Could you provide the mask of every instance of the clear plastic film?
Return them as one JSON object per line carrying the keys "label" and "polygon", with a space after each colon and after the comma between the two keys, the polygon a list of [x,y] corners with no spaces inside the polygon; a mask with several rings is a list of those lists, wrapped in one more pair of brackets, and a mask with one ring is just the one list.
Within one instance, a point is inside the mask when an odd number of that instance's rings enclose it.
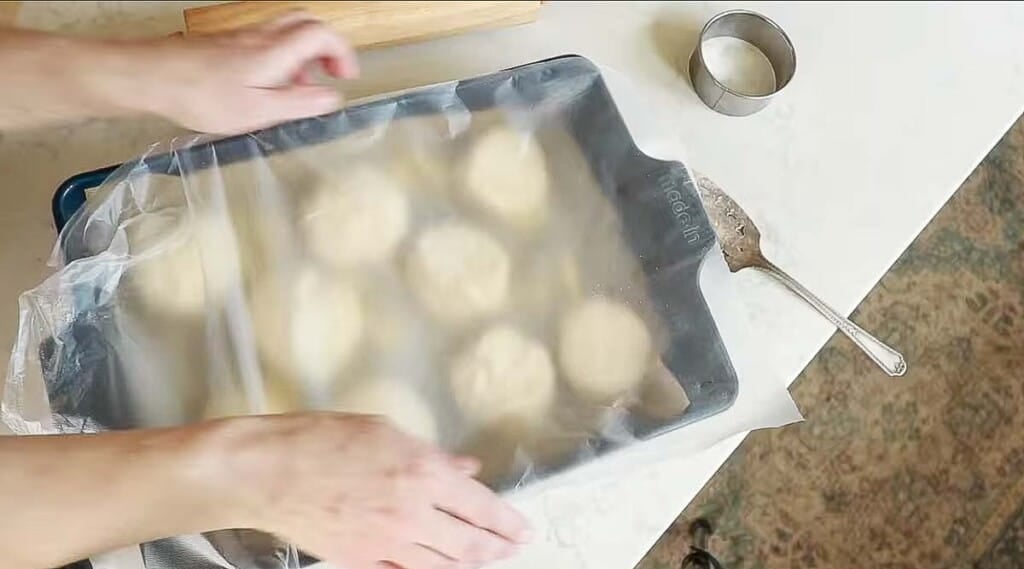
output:
{"label": "clear plastic film", "polygon": [[[644,463],[701,449],[725,437],[760,425],[748,415],[730,420],[732,429],[694,430],[700,440],[684,436],[688,426],[728,409],[742,389],[699,285],[704,258],[716,254],[714,238],[684,165],[648,157],[637,148],[596,66],[581,57],[563,57],[461,82],[425,87],[361,103],[338,113],[222,140],[200,137],[157,148],[113,173],[63,229],[54,256],[59,271],[21,298],[21,322],[4,392],[2,418],[16,434],[82,432],[178,425],[225,416],[317,409],[385,415],[407,433],[483,460],[483,481],[506,494],[529,489],[616,451],[660,440],[680,441],[652,452],[615,453]],[[217,567],[292,567],[306,564],[300,552],[254,532],[217,532],[142,546],[144,566],[161,567],[183,554]],[[762,400],[790,401],[782,384],[773,389],[758,387]]]}

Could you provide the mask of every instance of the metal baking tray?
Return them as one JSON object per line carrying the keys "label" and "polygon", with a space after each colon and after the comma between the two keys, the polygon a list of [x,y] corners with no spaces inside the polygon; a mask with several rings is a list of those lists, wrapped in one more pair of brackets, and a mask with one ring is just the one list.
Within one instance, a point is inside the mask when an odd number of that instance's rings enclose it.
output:
{"label": "metal baking tray", "polygon": [[[684,164],[653,159],[639,151],[595,65],[581,56],[567,55],[457,82],[456,94],[471,112],[493,108],[496,88],[512,79],[526,104],[539,104],[558,82],[593,76],[597,78],[562,117],[564,125],[581,149],[602,191],[617,209],[628,241],[648,277],[651,306],[672,306],[672,314],[660,314],[669,340],[661,356],[664,366],[676,377],[691,402],[685,413],[668,421],[637,420],[629,426],[637,438],[650,438],[720,412],[732,405],[738,391],[737,376],[698,284],[703,261],[715,245],[715,237],[696,190],[694,181]],[[310,145],[334,139],[372,125],[382,113],[373,111],[383,105],[394,106],[399,118],[436,112],[430,101],[430,86],[346,108],[332,117],[300,120],[261,131],[256,137],[238,136],[201,144],[176,152],[177,161],[167,154],[145,158],[147,170],[173,176],[179,175],[177,164],[186,162],[193,171],[213,164],[222,165],[273,154],[284,148],[294,148],[297,140]],[[117,385],[110,375],[120,375],[117,354],[104,340],[107,317],[101,313],[85,314],[64,331],[66,346],[92,345],[91,354],[103,353],[107,356],[79,361],[73,350],[54,350],[53,338],[39,348],[54,411],[61,414],[61,401],[81,398],[83,375],[92,386],[105,386],[94,398],[98,403],[80,402],[74,409],[112,428],[131,428],[131,417],[112,416],[106,402],[118,400]],[[55,226],[62,229],[86,200],[86,191],[103,183],[116,166],[79,174],[62,183],[52,200]],[[75,223],[60,235],[66,262],[93,254],[75,232]],[[613,450],[616,444],[596,439],[592,444],[598,455]],[[538,474],[540,478],[573,466],[572,462]],[[75,377],[61,377],[52,370],[76,370]]]}

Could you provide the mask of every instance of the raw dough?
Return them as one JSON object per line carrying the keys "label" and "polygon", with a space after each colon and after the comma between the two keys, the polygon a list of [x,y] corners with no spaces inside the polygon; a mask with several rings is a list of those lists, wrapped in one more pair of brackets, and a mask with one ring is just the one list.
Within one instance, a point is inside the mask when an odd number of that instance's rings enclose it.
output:
{"label": "raw dough", "polygon": [[165,313],[180,314],[200,314],[210,305],[221,303],[227,292],[239,281],[240,271],[234,236],[229,219],[210,215],[193,218],[185,209],[139,215],[126,225],[130,253],[137,262],[130,269],[130,282],[146,306]]}
{"label": "raw dough", "polygon": [[302,410],[301,400],[297,395],[294,386],[285,380],[279,378],[269,377],[264,380],[264,400],[265,406],[262,411],[251,408],[243,390],[241,386],[235,385],[212,391],[208,399],[203,414],[203,420],[254,414],[278,414]]}
{"label": "raw dough", "polygon": [[435,416],[424,399],[406,382],[390,378],[375,377],[361,381],[351,389],[343,392],[336,405],[336,410],[340,412],[380,415],[392,421],[399,429],[408,434],[433,443],[438,442],[438,428]]}
{"label": "raw dough", "polygon": [[437,317],[452,322],[464,322],[499,311],[507,302],[511,264],[509,255],[499,242],[484,232],[464,223],[448,222],[425,231],[415,242],[408,261],[407,270],[410,285],[421,302]]}
{"label": "raw dough", "polygon": [[263,358],[280,375],[299,378],[311,398],[323,401],[333,390],[333,383],[338,374],[352,359],[363,336],[363,314],[359,295],[355,287],[345,280],[304,266],[290,279],[282,275],[268,274],[254,288],[251,301],[251,308],[257,343]]}
{"label": "raw dough", "polygon": [[437,198],[447,195],[451,188],[451,173],[449,152],[452,140],[467,126],[460,123],[469,122],[468,113],[464,115],[430,114],[403,118],[392,122],[389,126],[389,139],[395,146],[389,153],[388,171],[403,183],[405,187],[425,197]]}
{"label": "raw dough", "polygon": [[396,180],[380,172],[364,167],[341,179],[324,183],[305,204],[300,223],[300,227],[313,254],[332,266],[343,269],[370,263],[380,263],[389,260],[408,230],[410,217],[408,199]]}
{"label": "raw dough", "polygon": [[549,180],[543,150],[532,136],[506,127],[496,127],[483,134],[470,151],[465,173],[465,192],[469,200],[486,212],[507,223],[518,226],[531,226],[543,221],[548,209]]}
{"label": "raw dough", "polygon": [[508,325],[497,325],[488,329],[453,360],[450,372],[450,388],[455,402],[464,415],[473,423],[486,424],[509,422],[531,424],[541,419],[550,409],[555,397],[555,371],[550,355],[543,344]]}
{"label": "raw dough", "polygon": [[595,296],[583,302],[573,309],[561,322],[559,340],[559,361],[570,385],[580,396],[597,403],[608,404],[613,402],[638,384],[642,379],[650,361],[652,344],[650,335],[642,319],[624,304]]}

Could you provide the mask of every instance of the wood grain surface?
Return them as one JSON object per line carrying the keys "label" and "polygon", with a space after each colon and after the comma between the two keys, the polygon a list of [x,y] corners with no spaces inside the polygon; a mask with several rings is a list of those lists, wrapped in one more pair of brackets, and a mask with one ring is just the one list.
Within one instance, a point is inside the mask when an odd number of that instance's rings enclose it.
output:
{"label": "wood grain surface", "polygon": [[363,49],[415,42],[479,30],[510,26],[528,23],[536,19],[541,3],[537,1],[454,1],[450,2],[410,1],[381,2],[377,1],[323,2],[244,1],[190,9],[184,12],[187,33],[210,33],[266,21],[290,10],[302,9],[326,21],[347,37],[357,49]]}
{"label": "wood grain surface", "polygon": [[15,23],[21,2],[15,1],[2,1],[0,4],[0,26],[9,26]]}

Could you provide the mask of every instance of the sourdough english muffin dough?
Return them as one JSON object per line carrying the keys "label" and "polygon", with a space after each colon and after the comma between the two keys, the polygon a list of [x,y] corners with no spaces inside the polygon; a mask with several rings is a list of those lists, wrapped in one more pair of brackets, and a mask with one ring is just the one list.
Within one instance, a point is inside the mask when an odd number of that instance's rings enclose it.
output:
{"label": "sourdough english muffin dough", "polygon": [[334,178],[323,181],[304,205],[299,224],[309,248],[316,257],[333,267],[346,269],[366,264],[386,262],[391,259],[395,250],[408,231],[410,216],[408,198],[396,180],[376,169],[362,167],[341,178]]}
{"label": "sourdough english muffin dough", "polygon": [[134,261],[129,270],[129,282],[146,306],[163,313],[187,315],[199,315],[208,307],[222,302],[228,290],[239,281],[240,269],[232,227],[228,219],[212,215],[192,216],[182,208],[158,213],[143,214],[134,218],[125,226],[130,252]]}
{"label": "sourdough english muffin dough", "polygon": [[544,220],[548,212],[549,188],[549,177],[542,148],[531,135],[504,126],[493,128],[483,134],[472,146],[465,167],[464,191],[469,201],[487,213],[504,222],[516,226],[535,226]]}
{"label": "sourdough english muffin dough", "polygon": [[538,422],[550,409],[555,397],[555,371],[549,352],[543,344],[509,325],[499,324],[484,331],[482,335],[462,350],[453,360],[450,370],[449,385],[454,400],[465,417],[475,424],[490,424],[509,422],[526,425]]}
{"label": "sourdough english muffin dough", "polygon": [[640,383],[651,360],[652,343],[650,334],[641,318],[625,304],[601,297],[594,297],[581,302],[566,315],[560,324],[558,353],[560,364],[570,385],[577,394],[595,403],[610,404]]}
{"label": "sourdough english muffin dough", "polygon": [[363,312],[358,292],[354,285],[342,278],[308,266],[299,269],[291,278],[281,275],[267,274],[254,288],[251,299],[251,310],[257,343],[262,357],[279,375],[299,378],[309,396],[322,399],[332,392],[337,375],[353,358],[363,336]]}
{"label": "sourdough english muffin dough", "polygon": [[409,285],[420,301],[437,318],[454,323],[461,323],[494,313],[504,307],[507,301],[511,268],[511,261],[507,252],[499,242],[483,231],[471,225],[456,221],[450,221],[426,230],[417,239],[408,258],[406,270]]}
{"label": "sourdough english muffin dough", "polygon": [[423,197],[442,198],[451,192],[451,171],[448,145],[453,134],[466,127],[459,124],[459,120],[448,116],[427,114],[414,117],[406,117],[391,123],[389,133],[392,138],[393,147],[389,149],[388,171],[398,179],[413,193]]}
{"label": "sourdough english muffin dough", "polygon": [[349,389],[344,391],[338,399],[334,409],[340,412],[379,415],[391,420],[402,432],[435,444],[438,440],[438,430],[437,421],[427,402],[407,382],[387,377],[372,377],[358,382]]}

